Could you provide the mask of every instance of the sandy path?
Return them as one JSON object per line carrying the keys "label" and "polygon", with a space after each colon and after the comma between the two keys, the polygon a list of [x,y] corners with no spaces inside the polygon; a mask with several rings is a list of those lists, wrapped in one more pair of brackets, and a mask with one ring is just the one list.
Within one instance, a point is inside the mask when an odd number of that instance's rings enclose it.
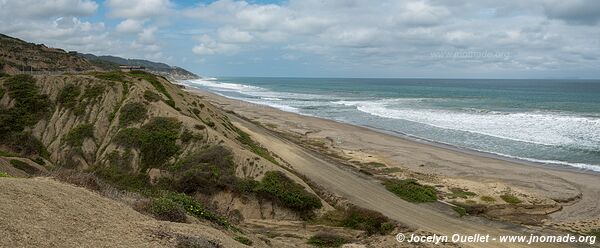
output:
{"label": "sandy path", "polygon": [[[343,169],[339,166],[315,156],[312,152],[306,150],[289,141],[279,137],[271,132],[234,116],[229,116],[235,124],[252,135],[253,138],[291,164],[295,170],[334,193],[341,195],[356,205],[375,210],[403,223],[424,230],[441,234],[451,235],[456,233],[463,234],[489,234],[493,236],[502,235],[516,235],[514,231],[506,229],[500,229],[496,226],[459,219],[446,215],[424,205],[418,205],[407,202],[389,192],[379,183]],[[522,244],[513,244],[490,243],[486,244],[472,244],[473,247],[535,247]],[[560,245],[545,245],[542,247],[564,247]]]}

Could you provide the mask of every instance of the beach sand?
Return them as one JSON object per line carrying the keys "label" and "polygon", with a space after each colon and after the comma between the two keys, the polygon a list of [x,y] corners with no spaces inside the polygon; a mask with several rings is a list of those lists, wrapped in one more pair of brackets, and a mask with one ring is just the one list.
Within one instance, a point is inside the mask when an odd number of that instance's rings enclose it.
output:
{"label": "beach sand", "polygon": [[[595,173],[502,159],[489,155],[454,148],[384,133],[367,128],[283,111],[269,107],[227,98],[209,92],[193,89],[187,89],[209,100],[216,106],[270,130],[294,142],[355,167],[373,172],[385,172],[383,177],[415,178],[423,183],[435,186],[441,191],[450,191],[453,187],[476,193],[477,197],[472,197],[468,200],[458,198],[448,201],[453,202],[505,206],[496,211],[508,215],[524,212],[535,215],[543,215],[541,226],[584,233],[600,227],[600,174]],[[504,194],[519,196],[525,206],[541,206],[538,208],[518,208],[506,203],[499,197]],[[492,203],[480,200],[480,196],[490,196],[496,200]],[[270,150],[278,155],[287,151],[278,151],[276,146]]]}

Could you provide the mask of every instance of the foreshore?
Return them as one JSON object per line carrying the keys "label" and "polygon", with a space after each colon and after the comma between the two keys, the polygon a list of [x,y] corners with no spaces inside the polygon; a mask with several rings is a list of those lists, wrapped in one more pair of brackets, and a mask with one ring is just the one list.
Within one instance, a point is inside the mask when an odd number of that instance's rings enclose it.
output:
{"label": "foreshore", "polygon": [[[250,103],[228,98],[206,91],[189,88],[187,89],[211,101],[214,105],[276,132],[325,154],[348,162],[368,171],[379,172],[384,171],[386,177],[415,178],[424,183],[436,186],[442,191],[459,188],[477,194],[476,198],[471,199],[467,202],[481,204],[510,206],[499,197],[504,194],[516,195],[523,201],[522,205],[531,206],[554,206],[554,208],[536,209],[543,217],[540,225],[578,232],[586,232],[600,227],[600,177],[598,173],[542,165],[528,162],[506,160],[494,155],[464,150],[446,145],[414,140],[413,138],[390,134],[364,127],[282,111],[271,107]],[[481,201],[480,196],[490,196],[495,199],[493,203]],[[283,151],[271,150],[276,154]],[[460,198],[455,200],[466,202]]]}

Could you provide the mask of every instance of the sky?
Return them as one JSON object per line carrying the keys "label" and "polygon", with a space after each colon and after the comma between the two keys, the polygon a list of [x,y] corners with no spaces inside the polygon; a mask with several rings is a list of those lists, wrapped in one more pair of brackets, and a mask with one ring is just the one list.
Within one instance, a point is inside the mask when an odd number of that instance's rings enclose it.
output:
{"label": "sky", "polygon": [[444,78],[600,78],[600,0],[455,0],[451,1],[441,0],[332,0],[244,1],[222,0],[212,1],[164,0],[0,0],[0,33],[70,51],[146,59],[180,66],[203,76],[357,77]]}

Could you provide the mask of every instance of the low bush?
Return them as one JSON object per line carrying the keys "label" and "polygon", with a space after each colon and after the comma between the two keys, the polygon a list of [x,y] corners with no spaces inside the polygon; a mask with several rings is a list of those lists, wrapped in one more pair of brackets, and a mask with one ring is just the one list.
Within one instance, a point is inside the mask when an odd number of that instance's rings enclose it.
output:
{"label": "low bush", "polygon": [[141,155],[141,161],[144,168],[141,169],[161,167],[165,162],[179,151],[179,147],[176,142],[181,124],[176,118],[159,117],[155,117],[140,128],[129,128],[119,131],[113,141],[121,146],[140,149]]}
{"label": "low bush", "polygon": [[109,166],[100,166],[93,169],[96,175],[110,183],[118,189],[147,194],[153,190],[148,177],[145,173],[141,173],[131,172],[115,166],[111,165]]}
{"label": "low bush", "polygon": [[131,71],[129,74],[138,78],[138,79],[142,79],[147,81],[152,85],[153,85],[155,89],[167,97],[167,100],[165,100],[165,103],[174,108],[175,108],[175,102],[164,86],[158,79],[155,75],[147,72],[141,71],[136,71],[138,70],[134,71]]}
{"label": "low bush", "polygon": [[500,196],[500,198],[504,200],[506,202],[510,204],[517,204],[522,203],[522,200],[521,200],[517,197],[511,194],[505,194]]}
{"label": "low bush", "polygon": [[170,199],[165,197],[161,197],[152,201],[150,207],[150,211],[157,219],[174,222],[178,222],[185,223],[186,221],[186,213],[185,209],[180,205],[182,204],[177,203]]}
{"label": "low bush", "polygon": [[238,236],[234,237],[234,239],[235,240],[243,244],[248,246],[252,246],[253,242],[249,238],[242,236]]}
{"label": "low bush", "polygon": [[321,208],[322,204],[319,198],[315,195],[306,191],[303,186],[296,183],[281,172],[277,171],[267,171],[255,191],[261,196],[272,200],[279,203],[283,206],[298,211],[307,213],[315,209]]}
{"label": "low bush", "polygon": [[72,108],[77,104],[79,96],[81,92],[81,90],[80,86],[72,84],[67,84],[60,92],[57,97],[57,102],[62,106],[66,108]]}
{"label": "low bush", "polygon": [[467,215],[467,211],[464,207],[458,206],[456,206],[452,208],[455,212],[459,214],[459,216],[462,216],[460,217]]}
{"label": "low bush", "polygon": [[204,135],[195,133],[187,129],[185,129],[180,136],[181,141],[184,143],[188,143],[191,141],[198,141],[203,139],[203,136]]}
{"label": "low bush", "polygon": [[3,177],[10,177],[9,174],[8,174],[5,172],[0,172],[0,178]]}
{"label": "low bush", "polygon": [[481,196],[480,199],[485,202],[491,203],[496,201],[496,199],[490,196]]}
{"label": "low bush", "polygon": [[36,155],[48,158],[49,153],[43,143],[35,137],[29,133],[23,132],[18,133],[12,133],[8,135],[5,139],[0,139],[0,143],[2,143],[12,148],[12,150],[20,154],[27,155]]}
{"label": "low bush", "polygon": [[86,138],[94,138],[94,128],[92,124],[84,124],[77,126],[68,132],[64,139],[65,143],[73,147],[80,147],[84,144],[83,143]]}
{"label": "low bush", "polygon": [[178,174],[174,184],[177,191],[186,193],[201,192],[207,194],[211,194],[219,190],[228,188],[232,188],[236,181],[235,174],[235,166],[232,160],[231,152],[223,146],[212,146],[212,147],[194,152],[182,159],[170,169]]}
{"label": "low bush", "polygon": [[147,116],[147,109],[145,105],[141,103],[136,102],[134,103],[128,103],[123,106],[120,111],[119,120],[119,124],[122,126],[127,126],[133,123],[135,123],[142,122]]}
{"label": "low bush", "polygon": [[396,226],[393,221],[388,218],[382,214],[378,212],[354,206],[352,206],[347,210],[346,210],[342,219],[340,225],[348,228],[366,231],[368,235],[379,234],[385,235],[392,231]]}
{"label": "low bush", "polygon": [[437,201],[437,193],[435,188],[431,186],[421,185],[417,181],[413,179],[409,179],[401,180],[394,179],[384,182],[386,189],[390,191],[405,200],[411,202],[420,203],[429,202],[433,202]]}
{"label": "low bush", "polygon": [[180,193],[179,194],[169,193],[164,197],[178,204],[184,208],[188,213],[198,218],[205,219],[210,221],[221,226],[228,228],[232,226],[226,219],[215,214],[205,209],[203,205],[186,194]]}
{"label": "low bush", "polygon": [[345,244],[350,242],[348,240],[342,236],[330,233],[318,233],[309,238],[309,239],[307,243],[314,246],[319,247],[340,247]]}
{"label": "low bush", "polygon": [[85,88],[84,92],[81,98],[81,100],[89,100],[93,101],[100,97],[106,90],[106,86],[104,85],[99,84],[95,84],[91,86]]}
{"label": "low bush", "polygon": [[468,191],[464,190],[460,188],[450,188],[450,190],[452,193],[448,195],[448,198],[452,198],[450,199],[457,198],[461,198],[466,199],[477,195],[478,194]]}
{"label": "low bush", "polygon": [[39,171],[38,169],[32,166],[25,162],[18,160],[13,159],[8,162],[15,168],[21,170],[30,175],[33,175],[38,173]]}
{"label": "low bush", "polygon": [[89,73],[92,75],[97,78],[110,81],[120,82],[124,80],[125,80],[125,75],[123,72],[119,71],[112,71],[108,72],[97,72]]}
{"label": "low bush", "polygon": [[145,90],[143,95],[146,100],[150,102],[155,102],[160,100],[163,98],[160,95],[150,90]]}
{"label": "low bush", "polygon": [[4,86],[9,97],[14,100],[14,104],[12,108],[8,109],[2,109],[0,112],[0,143],[7,144],[1,141],[6,140],[9,136],[22,131],[27,127],[34,125],[41,119],[47,116],[51,108],[51,103],[46,95],[39,94],[39,90],[36,85],[36,81],[31,75],[16,75],[11,77],[4,82]]}

